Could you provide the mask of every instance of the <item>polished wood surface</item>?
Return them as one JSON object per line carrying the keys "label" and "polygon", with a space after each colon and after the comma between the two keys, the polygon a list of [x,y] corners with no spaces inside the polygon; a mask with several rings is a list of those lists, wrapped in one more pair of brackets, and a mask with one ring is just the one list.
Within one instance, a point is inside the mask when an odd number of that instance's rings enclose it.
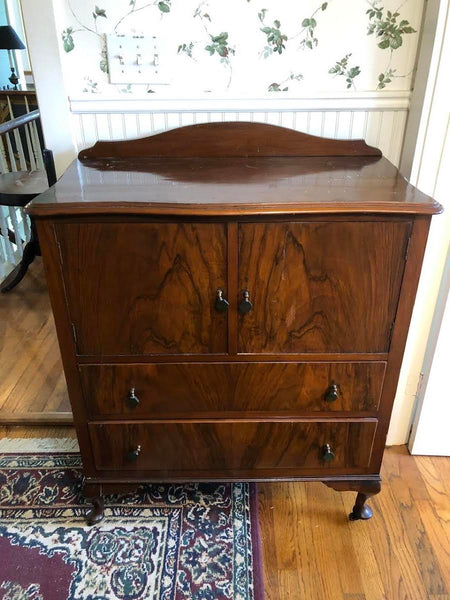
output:
{"label": "polished wood surface", "polygon": [[391,328],[395,317],[411,226],[411,222],[335,222],[326,220],[318,223],[298,222],[254,224],[239,224],[239,291],[248,290],[252,305],[250,312],[239,316],[239,351],[247,353],[306,352],[385,352],[389,350]]}
{"label": "polished wood surface", "polygon": [[[372,416],[376,414],[383,382],[385,367],[385,362],[359,363],[276,363],[190,363],[130,365],[86,365],[80,367],[80,371],[84,396],[90,418],[120,418],[131,419],[212,417],[245,415],[262,417],[264,413],[287,416],[334,412],[368,413]],[[327,393],[332,385],[336,385],[336,397],[327,398]],[[137,401],[130,401],[130,390],[134,390]]]}
{"label": "polished wood surface", "polygon": [[117,214],[205,216],[315,213],[386,213],[433,214],[443,210],[440,205],[408,183],[391,163],[382,157],[380,151],[370,147],[360,140],[333,140],[312,136],[284,128],[257,123],[211,123],[180,128],[142,139],[110,142],[99,142],[92,148],[83,150],[56,185],[28,207],[32,215]]}
{"label": "polished wood surface", "polygon": [[182,127],[147,137],[129,141],[125,144],[115,141],[99,141],[91,148],[80,151],[79,160],[95,159],[106,160],[112,158],[164,157],[168,156],[180,158],[205,157],[236,157],[305,156],[381,156],[380,150],[369,146],[362,140],[337,140],[318,137],[286,128],[268,124],[248,122],[215,122]]}
{"label": "polished wood surface", "polygon": [[[65,382],[56,335],[41,258],[37,258],[30,267],[29,276],[24,279],[23,283],[8,294],[1,295],[0,300],[0,423],[20,422],[43,419],[52,422],[59,421],[61,417],[71,420],[70,405]],[[56,413],[54,421],[49,419]]]}
{"label": "polished wood surface", "polygon": [[90,223],[86,224],[58,224],[55,229],[64,267],[64,275],[71,315],[76,334],[77,353],[82,354],[169,354],[227,352],[227,313],[215,310],[216,291],[220,288],[227,297],[226,229],[224,224],[151,224]]}
{"label": "polished wood surface", "polygon": [[369,157],[291,158],[230,158],[174,159],[169,157],[164,159],[149,159],[98,161],[86,162],[74,161],[55,186],[43,194],[28,207],[31,215],[105,214],[168,215],[205,215],[218,216],[229,215],[346,213],[381,213],[434,214],[443,210],[439,204],[409,184],[386,158]]}
{"label": "polished wood surface", "polygon": [[[405,182],[392,165],[376,156],[344,157],[248,157],[248,140],[238,126],[241,157],[207,158],[174,159],[170,153],[172,136],[158,138],[168,156],[164,159],[148,158],[78,164],[29,210],[35,213],[84,468],[86,496],[94,500],[96,519],[102,519],[100,495],[135,481],[208,479],[247,480],[288,478],[325,481],[337,489],[358,492],[350,519],[368,519],[373,513],[365,501],[380,491],[379,470],[431,215],[441,208]],[[355,399],[336,410],[316,411],[321,363],[328,378],[341,363],[367,363],[352,373]],[[375,376],[376,404],[364,412],[354,408],[365,405],[369,371],[386,361],[386,372]],[[290,389],[312,391],[303,413],[293,410]],[[312,385],[305,370],[300,387],[293,374],[301,361],[318,370]],[[143,384],[145,408],[148,388],[161,390],[151,411],[140,410]],[[341,383],[333,380],[318,395],[338,402]],[[121,401],[139,409],[133,414],[116,411]],[[169,384],[171,368],[173,375],[173,412],[166,408],[172,400]],[[185,141],[191,131],[195,154],[195,130],[188,129],[179,135]],[[301,151],[291,139],[285,153]],[[128,141],[113,145],[126,155]],[[151,153],[148,139],[140,145]],[[114,401],[107,404],[112,385]],[[184,381],[193,398],[187,399]],[[239,375],[249,362],[248,374]],[[249,128],[258,136],[258,125]]]}
{"label": "polished wood surface", "polygon": [[[168,479],[186,476],[190,479],[219,479],[228,477],[239,478],[239,472],[245,478],[252,472],[251,478],[280,477],[310,475],[318,470],[334,475],[363,471],[368,466],[376,427],[376,421],[346,423],[333,421],[320,422],[240,422],[142,422],[130,424],[102,424],[94,423],[89,426],[96,465],[99,470],[118,471],[139,471],[139,476]],[[325,444],[329,445],[335,457],[329,461],[323,458]],[[130,460],[129,453],[140,447],[138,456]]]}

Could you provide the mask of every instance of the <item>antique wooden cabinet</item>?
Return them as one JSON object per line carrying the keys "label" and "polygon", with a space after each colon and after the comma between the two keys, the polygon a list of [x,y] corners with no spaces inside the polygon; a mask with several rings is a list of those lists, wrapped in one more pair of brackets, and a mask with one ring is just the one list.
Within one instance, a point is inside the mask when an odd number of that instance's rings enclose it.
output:
{"label": "antique wooden cabinet", "polygon": [[211,123],[177,129],[144,139],[119,142],[100,142],[80,154],[58,183],[28,206],[36,221],[84,468],[86,496],[93,499],[89,522],[99,521],[103,513],[102,494],[145,481],[198,480],[319,480],[336,489],[358,491],[351,519],[370,518],[371,510],[364,502],[380,490],[380,465],[431,217],[441,206],[408,184],[380,152],[361,141],[327,140],[273,126],[251,123]]}

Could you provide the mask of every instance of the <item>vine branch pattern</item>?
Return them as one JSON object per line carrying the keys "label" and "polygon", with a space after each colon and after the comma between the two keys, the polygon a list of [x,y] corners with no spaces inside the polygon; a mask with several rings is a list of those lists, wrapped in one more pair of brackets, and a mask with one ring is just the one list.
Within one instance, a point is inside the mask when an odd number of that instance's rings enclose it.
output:
{"label": "vine branch pattern", "polygon": [[[294,23],[283,23],[280,18],[272,16],[267,8],[256,8],[254,0],[241,0],[257,17],[258,31],[265,36],[265,44],[258,54],[260,59],[271,59],[276,64],[284,64],[278,57],[290,50],[289,58],[296,51],[313,51],[320,45],[318,30],[322,19],[326,19],[331,5],[338,7],[332,0],[318,3],[308,15]],[[94,4],[89,18],[81,18],[73,6],[73,0],[65,0],[74,22],[61,32],[63,48],[67,54],[76,50],[78,34],[85,33],[98,38],[100,45],[99,70],[108,74],[108,67],[104,32],[118,33],[130,17],[148,10],[156,10],[161,18],[169,14],[180,0],[120,0],[129,4],[115,23],[111,23],[107,0],[102,0],[107,8]],[[383,6],[390,0],[366,0],[367,35],[375,38],[377,48],[389,54],[383,70],[377,75],[376,90],[383,90],[396,79],[409,78],[412,72],[401,74],[394,62],[395,52],[403,46],[405,37],[417,33],[410,21],[400,15],[408,0],[404,0],[393,11]],[[228,75],[225,88],[230,88],[233,76],[233,58],[237,54],[236,46],[229,42],[234,38],[232,31],[220,26],[219,20],[215,17],[210,5],[221,0],[202,0],[191,16],[200,22],[203,33],[195,39],[180,40],[176,47],[176,54],[187,58],[197,63],[202,55],[214,58],[227,69]],[[336,61],[326,72],[344,83],[347,89],[356,89],[355,84],[363,69],[350,51]],[[265,88],[270,92],[288,92],[291,84],[300,84],[304,79],[304,75],[288,66],[281,70],[285,72]],[[98,83],[89,77],[85,77],[84,92],[99,93]],[[239,45],[240,54],[256,51],[250,45],[247,49]],[[131,93],[132,86],[128,85],[120,92]]]}

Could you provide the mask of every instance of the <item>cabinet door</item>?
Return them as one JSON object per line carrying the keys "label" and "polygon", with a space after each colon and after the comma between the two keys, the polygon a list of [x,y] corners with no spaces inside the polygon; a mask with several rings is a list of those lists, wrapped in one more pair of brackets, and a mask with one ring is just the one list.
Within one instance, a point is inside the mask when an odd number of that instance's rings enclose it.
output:
{"label": "cabinet door", "polygon": [[410,221],[385,221],[257,223],[241,224],[239,228],[239,291],[248,290],[252,306],[249,313],[239,315],[239,351],[245,353],[356,352],[368,353],[389,351],[390,333],[395,316],[404,266],[407,243],[411,228]]}
{"label": "cabinet door", "polygon": [[222,353],[227,351],[227,313],[215,310],[216,289],[222,289],[226,297],[227,269],[226,257],[227,251],[225,224],[149,223],[70,223],[57,225],[57,237],[60,245],[64,277],[71,318],[75,327],[78,354],[99,355],[114,355],[202,353]]}

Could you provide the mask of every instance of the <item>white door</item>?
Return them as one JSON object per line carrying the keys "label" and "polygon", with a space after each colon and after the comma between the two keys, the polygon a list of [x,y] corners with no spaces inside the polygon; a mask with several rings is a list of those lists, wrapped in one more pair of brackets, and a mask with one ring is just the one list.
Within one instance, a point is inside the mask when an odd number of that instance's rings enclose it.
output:
{"label": "white door", "polygon": [[[450,372],[450,352],[448,344],[448,314],[440,334],[439,325],[443,318],[446,301],[446,262],[450,239],[450,197],[448,192],[450,185],[450,84],[447,67],[450,63],[450,0],[442,0],[439,5],[435,36],[429,34],[425,43],[433,47],[431,61],[428,65],[419,66],[415,89],[420,90],[420,84],[426,78],[425,94],[421,101],[410,108],[416,116],[422,104],[419,127],[415,136],[410,136],[409,152],[413,152],[411,182],[424,192],[430,195],[443,205],[444,213],[433,217],[411,324],[398,386],[388,438],[388,445],[406,443],[413,423],[413,435],[408,446],[413,453],[434,454],[432,453],[450,454],[450,435],[446,433],[450,421],[447,407],[450,403],[450,395],[447,391]],[[438,438],[444,446],[437,448]],[[416,405],[415,418],[411,420]],[[437,4],[433,0],[428,6]],[[419,378],[422,372],[422,386]]]}
{"label": "white door", "polygon": [[[450,283],[450,255],[449,253],[446,272],[444,277],[435,317],[430,336],[430,342],[424,362],[423,379],[418,398],[418,407],[409,444],[409,448],[412,454],[450,456],[450,303],[449,289]],[[437,339],[433,333],[437,332]]]}
{"label": "white door", "polygon": [[[440,60],[428,121],[426,137],[428,141],[422,161],[423,178],[431,180],[430,190],[435,198],[444,205],[444,214],[437,216],[430,231],[430,241],[429,245],[439,247],[446,258],[422,368],[422,382],[417,393],[417,407],[409,443],[411,454],[436,455],[450,456],[450,301],[449,296],[450,274],[450,206],[448,190],[450,185],[450,105],[449,101],[450,85],[448,79],[448,66],[450,59],[450,2],[447,2],[447,16]],[[434,269],[439,272],[438,253],[435,253]]]}

